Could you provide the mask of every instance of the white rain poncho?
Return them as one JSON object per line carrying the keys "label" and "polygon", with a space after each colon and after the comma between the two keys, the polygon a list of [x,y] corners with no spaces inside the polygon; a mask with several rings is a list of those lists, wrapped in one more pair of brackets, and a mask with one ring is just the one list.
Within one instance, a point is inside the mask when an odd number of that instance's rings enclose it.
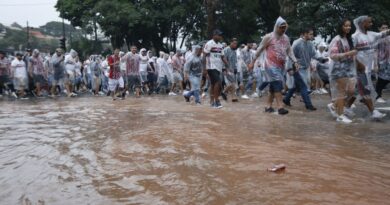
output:
{"label": "white rain poncho", "polygon": [[39,50],[35,49],[34,48],[32,56],[29,61],[30,61],[31,65],[31,70],[34,75],[46,75],[46,72],[44,67],[43,62],[44,61],[40,54]]}
{"label": "white rain poncho", "polygon": [[18,58],[15,58],[11,63],[11,69],[13,76],[13,83],[16,90],[22,90],[27,89],[28,85],[28,80],[26,64],[23,60],[18,60]]}
{"label": "white rain poncho", "polygon": [[72,80],[73,79],[75,75],[76,61],[77,53],[76,51],[72,49],[69,54],[65,56],[65,62],[64,60],[65,65],[65,69],[67,74],[68,74],[70,80]]}
{"label": "white rain poncho", "polygon": [[267,74],[268,81],[284,81],[283,73],[286,63],[288,56],[293,61],[297,61],[292,51],[289,39],[285,33],[279,35],[277,31],[281,25],[285,24],[287,27],[287,22],[283,18],[279,17],[276,22],[274,27],[274,31],[271,33],[266,35],[263,39],[258,49],[258,52],[264,50],[265,55],[264,58],[264,67]]}
{"label": "white rain poncho", "polygon": [[184,66],[184,72],[188,74],[191,85],[191,91],[200,90],[201,76],[202,76],[203,66],[201,57],[196,54],[202,49],[201,47],[196,45],[192,47],[192,54],[187,61]]}
{"label": "white rain poncho", "polygon": [[168,81],[170,81],[171,82],[173,77],[172,76],[171,68],[170,67],[168,63],[169,56],[168,54],[164,54],[163,57],[163,59],[158,61],[159,67],[159,74],[158,72],[159,81],[161,81],[161,78],[167,77]]}
{"label": "white rain poncho", "polygon": [[[386,36],[386,32],[377,33],[379,32],[366,31],[364,27],[364,22],[371,17],[365,16],[360,16],[354,20],[354,24],[356,28],[356,32],[352,35],[354,46],[358,51],[357,60],[365,66],[365,72],[366,76],[365,77],[359,74],[359,82],[360,87],[359,92],[361,96],[371,95],[372,100],[376,97],[376,93],[371,79],[372,71],[377,67],[376,54],[376,49],[378,45],[380,39]],[[365,92],[363,93],[363,89]]]}
{"label": "white rain poncho", "polygon": [[386,38],[381,39],[379,44],[378,47],[378,66],[379,68],[378,73],[378,77],[384,80],[390,80],[390,37],[386,37]]}
{"label": "white rain poncho", "polygon": [[310,83],[311,75],[310,71],[311,64],[311,60],[316,58],[316,54],[317,54],[314,46],[311,41],[307,41],[302,38],[299,38],[293,42],[292,48],[295,56],[300,66],[299,73],[301,75],[302,79],[306,85],[307,88],[310,88]]}
{"label": "white rain poncho", "polygon": [[56,52],[51,58],[51,65],[53,66],[54,76],[54,80],[58,81],[59,80],[63,78],[64,78],[65,67],[64,64],[64,56],[61,54],[59,57]]}
{"label": "white rain poncho", "polygon": [[347,96],[340,96],[338,88],[337,80],[343,78],[347,78],[346,84],[344,89],[355,87],[356,81],[355,79],[357,75],[356,70],[356,57],[344,57],[344,53],[351,51],[347,38],[338,35],[332,40],[329,47],[328,54],[330,58],[329,65],[329,79],[332,98],[333,101],[341,98],[345,98]]}

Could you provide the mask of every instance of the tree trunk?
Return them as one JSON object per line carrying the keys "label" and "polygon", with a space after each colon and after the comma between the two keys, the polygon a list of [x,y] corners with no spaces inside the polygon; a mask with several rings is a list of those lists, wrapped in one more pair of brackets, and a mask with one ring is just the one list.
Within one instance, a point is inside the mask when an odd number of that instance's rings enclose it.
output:
{"label": "tree trunk", "polygon": [[216,24],[216,7],[219,2],[218,0],[204,0],[205,8],[206,6],[207,22],[207,34],[208,38],[211,38],[212,36],[213,31],[215,30]]}

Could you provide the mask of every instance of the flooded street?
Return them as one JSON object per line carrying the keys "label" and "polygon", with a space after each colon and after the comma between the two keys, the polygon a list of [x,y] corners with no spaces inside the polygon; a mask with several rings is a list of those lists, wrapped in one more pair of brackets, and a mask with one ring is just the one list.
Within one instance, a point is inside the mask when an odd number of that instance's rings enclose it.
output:
{"label": "flooded street", "polygon": [[[308,112],[295,100],[288,116],[280,116],[263,112],[265,98],[243,101],[237,104],[225,103],[225,108],[218,110],[211,109],[207,105],[197,106],[186,104],[181,97],[159,97],[132,98],[113,102],[110,98],[100,97],[61,98],[54,100],[0,101],[0,204],[59,204],[229,204],[381,204],[390,204],[390,148],[389,115],[381,122],[373,122],[363,116],[367,112],[360,103],[357,107],[364,111],[354,124],[346,125],[336,123],[325,109],[329,96],[314,97],[314,103],[320,109],[315,112]],[[286,172],[278,174],[267,172],[267,168],[280,163],[287,164]]]}

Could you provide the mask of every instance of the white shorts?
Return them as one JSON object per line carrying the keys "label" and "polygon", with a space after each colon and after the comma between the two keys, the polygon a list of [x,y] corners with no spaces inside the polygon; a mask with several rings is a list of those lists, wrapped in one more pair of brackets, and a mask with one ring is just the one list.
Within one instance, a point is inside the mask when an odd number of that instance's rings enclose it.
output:
{"label": "white shorts", "polygon": [[117,86],[119,86],[119,88],[124,88],[124,81],[122,77],[121,77],[117,79],[113,79],[109,78],[108,84],[109,86],[109,90],[111,91],[115,91]]}

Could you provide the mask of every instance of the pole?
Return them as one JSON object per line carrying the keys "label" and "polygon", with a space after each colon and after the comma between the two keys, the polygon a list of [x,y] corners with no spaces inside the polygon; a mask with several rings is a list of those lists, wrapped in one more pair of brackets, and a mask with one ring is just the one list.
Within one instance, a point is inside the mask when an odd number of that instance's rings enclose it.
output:
{"label": "pole", "polygon": [[66,39],[65,34],[66,36],[65,31],[65,27],[64,18],[62,18],[62,31],[63,29],[62,33],[63,32],[64,46],[64,53],[66,50]]}
{"label": "pole", "polygon": [[27,20],[27,49],[30,48],[30,40],[29,42],[30,38],[29,29],[29,24]]}

